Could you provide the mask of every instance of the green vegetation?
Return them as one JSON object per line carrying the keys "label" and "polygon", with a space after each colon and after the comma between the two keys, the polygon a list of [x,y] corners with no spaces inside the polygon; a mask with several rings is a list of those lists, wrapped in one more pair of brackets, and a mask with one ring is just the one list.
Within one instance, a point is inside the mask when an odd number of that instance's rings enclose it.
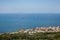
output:
{"label": "green vegetation", "polygon": [[60,40],[60,32],[49,32],[51,33],[46,32],[44,33],[35,33],[31,34],[25,33],[20,33],[10,34],[8,33],[0,35],[0,40]]}

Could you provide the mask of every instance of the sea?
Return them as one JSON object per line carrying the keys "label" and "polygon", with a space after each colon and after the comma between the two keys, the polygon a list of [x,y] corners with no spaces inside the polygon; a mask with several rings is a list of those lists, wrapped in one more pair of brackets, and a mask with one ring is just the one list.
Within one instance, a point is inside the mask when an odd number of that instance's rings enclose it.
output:
{"label": "sea", "polygon": [[35,13],[27,14],[29,13],[25,14],[22,13],[18,14],[20,13],[16,14],[18,13],[14,14],[11,13],[10,15],[9,13],[5,14],[0,13],[0,33],[12,32],[23,29],[29,29],[39,27],[43,27],[56,26],[60,26],[60,14],[55,13],[57,14],[51,14],[53,13],[49,14],[51,13],[43,14],[45,13],[41,14],[43,13],[36,14],[38,13],[33,14]]}

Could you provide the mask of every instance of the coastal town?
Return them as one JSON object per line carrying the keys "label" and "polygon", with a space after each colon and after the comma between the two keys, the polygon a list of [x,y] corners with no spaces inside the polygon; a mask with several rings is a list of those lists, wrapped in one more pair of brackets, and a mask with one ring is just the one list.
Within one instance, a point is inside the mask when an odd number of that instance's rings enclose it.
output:
{"label": "coastal town", "polygon": [[48,27],[37,27],[32,29],[28,29],[24,30],[25,29],[14,32],[10,32],[10,34],[19,33],[29,33],[30,34],[43,32],[43,33],[46,32],[60,32],[60,26],[54,27],[50,27],[52,26]]}
{"label": "coastal town", "polygon": [[[54,25],[53,27],[51,26],[49,27],[38,27],[30,29],[25,29],[19,30],[15,32],[5,32],[10,34],[21,33],[29,33],[30,34],[43,32],[43,33],[46,32],[60,32],[60,26],[55,27]],[[4,34],[5,33],[0,33],[0,34]]]}
{"label": "coastal town", "polygon": [[0,40],[60,40],[60,26],[55,27],[49,26],[51,27],[38,27],[30,29],[25,29],[19,30],[15,32],[9,32],[1,34],[0,35]]}

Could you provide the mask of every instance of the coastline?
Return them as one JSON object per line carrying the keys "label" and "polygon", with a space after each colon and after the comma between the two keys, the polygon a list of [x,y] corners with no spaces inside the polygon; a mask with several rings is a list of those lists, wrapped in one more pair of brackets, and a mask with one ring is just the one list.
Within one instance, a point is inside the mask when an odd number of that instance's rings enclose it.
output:
{"label": "coastline", "polygon": [[0,35],[0,40],[60,40],[60,26],[56,27],[37,27],[32,29],[28,29],[24,30],[24,29],[16,31],[17,32],[9,32],[1,34]]}
{"label": "coastline", "polygon": [[[29,33],[30,34],[43,32],[43,33],[46,32],[60,32],[60,26],[55,27],[54,25],[53,27],[51,26],[49,27],[38,27],[30,29],[25,29],[19,30],[15,32],[6,32],[7,34],[11,34],[20,33]],[[5,33],[1,33],[0,34],[0,35],[3,34]]]}

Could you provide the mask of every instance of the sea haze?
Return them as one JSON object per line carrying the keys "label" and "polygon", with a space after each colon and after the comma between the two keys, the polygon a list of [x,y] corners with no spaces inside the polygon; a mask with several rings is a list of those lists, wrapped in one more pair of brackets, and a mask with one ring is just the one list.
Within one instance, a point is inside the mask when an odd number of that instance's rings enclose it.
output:
{"label": "sea haze", "polygon": [[44,26],[48,27],[46,26],[60,26],[60,14],[0,14],[0,33],[10,32],[15,31],[22,29],[26,29],[38,27]]}

